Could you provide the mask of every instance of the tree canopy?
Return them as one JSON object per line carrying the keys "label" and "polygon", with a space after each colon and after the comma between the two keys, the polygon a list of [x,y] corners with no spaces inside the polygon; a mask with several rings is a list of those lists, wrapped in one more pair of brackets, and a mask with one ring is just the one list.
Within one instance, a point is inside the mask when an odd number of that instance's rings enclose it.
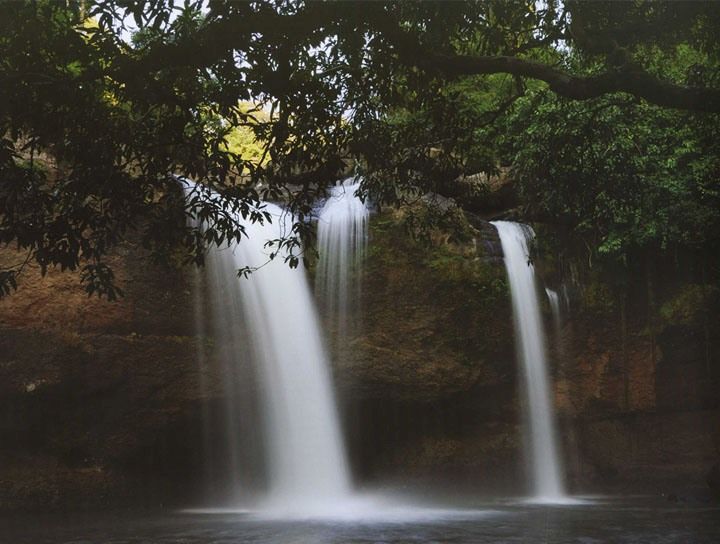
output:
{"label": "tree canopy", "polygon": [[[570,223],[602,253],[623,252],[635,246],[716,243],[718,235],[718,115],[720,111],[720,11],[713,2],[582,2],[578,1],[352,2],[177,0],[103,0],[69,3],[42,1],[3,3],[0,30],[0,240],[25,252],[21,263],[0,271],[0,293],[9,294],[25,264],[81,270],[87,291],[114,298],[119,292],[105,258],[111,249],[132,234],[160,261],[180,254],[186,262],[202,263],[208,245],[242,240],[245,230],[234,214],[263,221],[262,201],[284,200],[296,218],[293,233],[283,241],[291,265],[297,265],[303,244],[311,244],[313,204],[350,164],[359,164],[365,175],[362,193],[382,205],[400,205],[428,192],[457,196],[456,182],[465,175],[511,166],[528,210]],[[186,197],[176,176],[187,176],[198,183]]]}

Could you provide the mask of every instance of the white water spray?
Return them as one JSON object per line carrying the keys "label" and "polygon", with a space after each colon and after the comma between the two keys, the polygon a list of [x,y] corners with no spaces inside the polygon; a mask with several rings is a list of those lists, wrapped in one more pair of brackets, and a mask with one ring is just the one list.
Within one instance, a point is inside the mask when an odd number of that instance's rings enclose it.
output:
{"label": "white water spray", "polygon": [[360,180],[356,178],[348,178],[330,190],[330,194],[319,215],[318,222],[318,243],[319,259],[316,280],[316,289],[329,323],[335,324],[336,332],[335,342],[345,342],[350,334],[356,331],[359,325],[358,321],[350,323],[352,305],[360,302],[360,280],[361,268],[367,246],[369,210],[363,201],[355,195],[360,186]]}
{"label": "white water spray", "polygon": [[545,288],[545,292],[547,296],[554,322],[560,322],[560,302],[558,293],[554,290],[549,288]]}
{"label": "white water spray", "polygon": [[517,349],[522,363],[523,375],[527,397],[532,471],[534,483],[534,500],[541,502],[561,502],[566,500],[560,458],[558,451],[555,420],[549,384],[545,342],[533,265],[530,261],[528,243],[535,235],[529,226],[511,222],[497,221],[493,223],[498,231],[503,251],[511,292]]}
{"label": "white water spray", "polygon": [[[264,247],[267,241],[280,239],[291,231],[292,218],[277,206],[268,203],[264,209],[272,215],[272,223],[252,223],[236,217],[245,227],[248,238],[225,249],[213,248],[208,256],[208,268],[213,279],[209,284],[215,312],[221,316],[218,334],[232,335],[231,344],[237,351],[233,364],[240,366],[248,350],[253,361],[258,382],[269,478],[268,493],[260,508],[276,516],[311,516],[327,513],[350,495],[350,477],[333,392],[329,366],[310,289],[303,269],[292,269],[284,262],[285,252],[275,247]],[[235,444],[240,443],[236,413],[228,413],[228,434]],[[237,270],[247,266],[256,269],[247,279],[237,278]],[[231,463],[243,459],[232,445]],[[237,403],[229,403],[230,411],[241,409]],[[230,393],[230,398],[242,397],[242,392]],[[272,261],[268,255],[272,252],[279,253]]]}

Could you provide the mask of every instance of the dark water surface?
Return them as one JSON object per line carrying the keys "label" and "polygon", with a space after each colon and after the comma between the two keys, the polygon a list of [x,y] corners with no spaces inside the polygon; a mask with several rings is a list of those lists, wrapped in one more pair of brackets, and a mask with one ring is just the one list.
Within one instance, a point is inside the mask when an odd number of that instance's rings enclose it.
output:
{"label": "dark water surface", "polygon": [[671,503],[658,498],[602,498],[587,504],[560,506],[527,505],[505,502],[482,503],[469,510],[439,510],[416,514],[388,516],[384,520],[300,521],[262,520],[247,514],[215,513],[211,514],[179,512],[149,515],[56,516],[20,517],[0,520],[0,542],[16,544],[115,544],[166,543],[197,544],[275,543],[284,544],[455,543],[573,543],[589,544],[609,542],[662,544],[667,543],[720,544],[720,505]]}

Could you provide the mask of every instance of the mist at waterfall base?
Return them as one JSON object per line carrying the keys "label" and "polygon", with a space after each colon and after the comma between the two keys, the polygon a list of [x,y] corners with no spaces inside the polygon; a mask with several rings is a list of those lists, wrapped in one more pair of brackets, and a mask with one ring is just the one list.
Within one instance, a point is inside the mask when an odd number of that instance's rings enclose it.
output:
{"label": "mist at waterfall base", "polygon": [[660,497],[626,497],[609,500],[598,500],[590,507],[493,503],[476,505],[478,509],[492,509],[484,515],[469,519],[443,518],[364,522],[281,520],[269,520],[234,514],[145,513],[71,514],[26,517],[18,514],[3,525],[1,533],[7,543],[18,544],[247,544],[337,544],[362,543],[404,544],[416,543],[496,544],[500,543],[533,544],[544,542],[555,544],[621,543],[634,544],[715,544],[720,541],[720,507],[697,504],[673,504]]}

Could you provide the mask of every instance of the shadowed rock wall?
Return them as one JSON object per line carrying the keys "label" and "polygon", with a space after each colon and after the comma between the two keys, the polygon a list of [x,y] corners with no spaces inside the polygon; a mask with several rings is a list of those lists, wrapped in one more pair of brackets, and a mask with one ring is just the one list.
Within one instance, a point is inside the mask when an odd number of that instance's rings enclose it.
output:
{"label": "shadowed rock wall", "polygon": [[[35,269],[26,269],[20,278],[18,292],[0,301],[0,508],[77,505],[98,506],[136,501],[159,505],[174,487],[182,487],[181,471],[197,462],[199,440],[191,436],[180,438],[187,428],[187,421],[199,420],[199,368],[197,363],[191,285],[186,273],[150,265],[146,255],[135,247],[125,246],[111,260],[126,296],[115,303],[86,297],[75,274],[51,271],[43,278]],[[7,262],[18,258],[12,251],[4,251],[0,257]]]}
{"label": "shadowed rock wall", "polygon": [[[436,238],[428,245],[412,242],[401,228],[399,218],[386,214],[373,218],[369,255],[363,279],[361,311],[364,329],[337,354],[336,376],[344,399],[356,462],[365,477],[411,476],[470,487],[473,492],[522,492],[526,487],[522,422],[509,300],[499,242],[492,226],[477,219],[468,239]],[[664,274],[655,278],[651,293],[644,271],[621,279],[629,284],[623,296],[610,287],[618,278],[597,279],[588,273],[580,273],[559,327],[554,327],[548,304],[544,303],[557,407],[569,482],[573,490],[628,490],[668,492],[701,490],[720,450],[720,324],[710,316],[718,315],[718,297],[710,287],[699,287],[684,269],[662,265]],[[541,255],[535,257],[541,280],[558,283],[558,275]]]}
{"label": "shadowed rock wall", "polygon": [[[204,421],[222,421],[222,344],[195,329],[194,273],[153,266],[139,248],[127,244],[112,259],[126,297],[113,304],[85,296],[75,275],[52,272],[42,279],[33,269],[23,273],[19,292],[0,301],[0,509],[187,503],[199,498],[211,451],[222,456],[222,425],[206,428]],[[427,244],[410,240],[396,215],[384,213],[372,218],[370,245],[362,279],[362,300],[355,310],[362,326],[334,355],[334,371],[349,447],[358,482],[423,479],[472,493],[521,493],[525,488],[522,430],[509,298],[498,238],[491,225],[473,218],[460,235],[433,234]],[[553,332],[546,307],[556,397],[570,482],[576,490],[605,489],[671,491],[700,487],[717,458],[720,441],[718,330],[716,299],[694,280],[667,273],[650,298],[642,278],[636,280],[624,302],[601,281],[580,280],[558,333]],[[558,276],[538,262],[540,273],[552,284]],[[17,255],[5,250],[0,257],[9,263]],[[214,485],[222,485],[222,476],[216,472]],[[207,357],[198,361],[200,347]]]}

